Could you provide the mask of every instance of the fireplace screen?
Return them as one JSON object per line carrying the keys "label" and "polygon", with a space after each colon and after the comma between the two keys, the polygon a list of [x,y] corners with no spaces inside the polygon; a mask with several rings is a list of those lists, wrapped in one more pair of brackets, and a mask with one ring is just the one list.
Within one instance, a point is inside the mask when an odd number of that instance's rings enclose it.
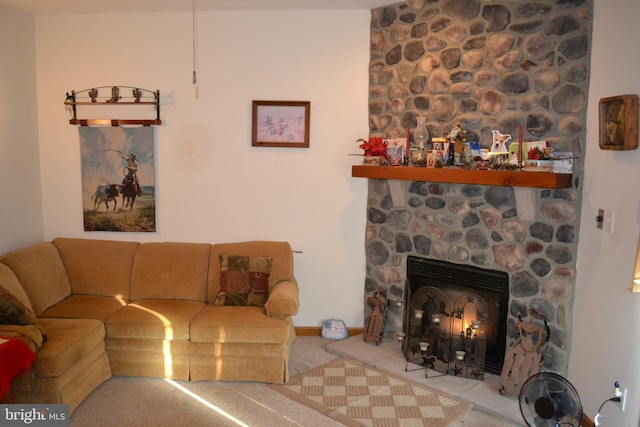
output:
{"label": "fireplace screen", "polygon": [[406,290],[408,297],[407,309],[405,313],[405,340],[403,344],[403,350],[408,362],[426,367],[441,373],[484,380],[486,346],[486,339],[482,323],[487,317],[487,305],[482,297],[472,294],[461,295],[452,305],[444,292],[437,288],[429,286],[421,287],[413,296],[407,283]]}
{"label": "fireplace screen", "polygon": [[484,371],[500,375],[506,347],[506,329],[508,302],[508,275],[502,272],[409,256],[407,264],[408,273],[405,294],[404,332],[406,338],[403,344],[403,350],[408,361],[443,373],[479,379],[484,379]]}

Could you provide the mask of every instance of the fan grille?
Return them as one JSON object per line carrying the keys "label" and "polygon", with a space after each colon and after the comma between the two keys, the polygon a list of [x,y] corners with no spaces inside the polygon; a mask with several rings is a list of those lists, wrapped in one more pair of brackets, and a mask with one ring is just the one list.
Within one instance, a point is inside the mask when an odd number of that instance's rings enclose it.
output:
{"label": "fan grille", "polygon": [[522,387],[519,397],[520,410],[523,417],[528,426],[532,427],[551,426],[549,427],[572,426],[579,427],[582,420],[582,404],[577,391],[569,381],[557,374],[549,372],[535,374],[526,380]]}

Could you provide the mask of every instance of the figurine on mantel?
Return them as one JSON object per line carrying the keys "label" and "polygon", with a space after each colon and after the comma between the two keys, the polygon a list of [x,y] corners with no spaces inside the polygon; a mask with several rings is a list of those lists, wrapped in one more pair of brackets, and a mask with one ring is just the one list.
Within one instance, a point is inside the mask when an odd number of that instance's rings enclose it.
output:
{"label": "figurine on mantel", "polygon": [[450,132],[444,137],[449,141],[448,158],[446,164],[450,166],[455,164],[458,165],[462,164],[463,160],[464,149],[464,145],[466,133],[462,126],[459,122],[455,122]]}
{"label": "figurine on mantel", "polygon": [[504,134],[497,130],[492,130],[492,143],[489,155],[489,164],[494,169],[512,168],[517,167],[517,163],[511,163],[509,160],[509,153],[507,147],[507,143],[511,138],[511,134]]}
{"label": "figurine on mantel", "polygon": [[508,152],[506,144],[511,138],[511,134],[503,134],[497,130],[492,130],[492,145],[490,151],[493,152]]}

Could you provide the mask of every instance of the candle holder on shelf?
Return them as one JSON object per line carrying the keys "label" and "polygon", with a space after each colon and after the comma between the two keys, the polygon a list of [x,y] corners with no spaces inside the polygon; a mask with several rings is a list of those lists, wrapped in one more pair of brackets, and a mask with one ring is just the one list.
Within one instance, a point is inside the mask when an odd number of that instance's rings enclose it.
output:
{"label": "candle holder on shelf", "polygon": [[401,307],[405,304],[404,300],[400,299],[394,299],[390,300],[390,302],[393,307]]}

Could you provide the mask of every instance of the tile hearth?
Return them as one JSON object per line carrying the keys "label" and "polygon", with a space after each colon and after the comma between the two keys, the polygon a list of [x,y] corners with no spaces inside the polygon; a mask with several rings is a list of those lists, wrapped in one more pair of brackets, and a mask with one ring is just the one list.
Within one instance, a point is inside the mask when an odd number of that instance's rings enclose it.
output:
{"label": "tile hearth", "polygon": [[491,414],[504,418],[515,426],[525,426],[519,407],[517,397],[499,394],[498,376],[487,374],[484,381],[480,381],[441,374],[431,370],[418,369],[418,365],[409,365],[409,371],[405,370],[407,364],[402,352],[400,343],[385,341],[378,345],[364,342],[362,335],[358,335],[330,344],[325,348],[327,352],[343,357],[354,358],[372,366],[392,373],[406,377],[416,382],[467,400],[473,403],[475,407]]}

